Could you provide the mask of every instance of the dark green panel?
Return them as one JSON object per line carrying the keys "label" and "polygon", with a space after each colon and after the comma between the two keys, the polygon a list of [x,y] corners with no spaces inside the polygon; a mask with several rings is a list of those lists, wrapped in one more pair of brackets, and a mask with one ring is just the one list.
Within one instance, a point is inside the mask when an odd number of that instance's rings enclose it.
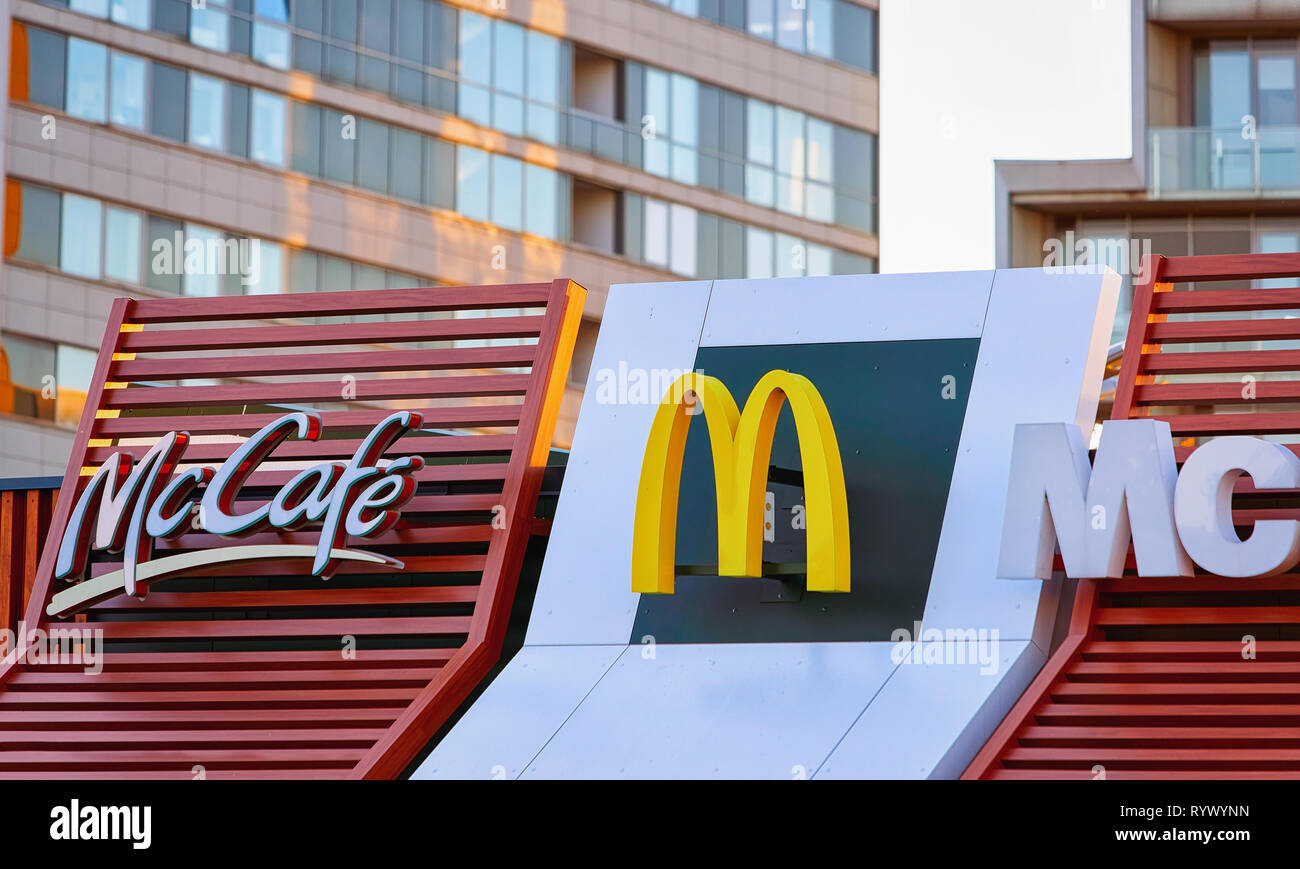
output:
{"label": "dark green panel", "polygon": [[[910,627],[923,613],[979,343],[972,339],[715,348],[702,348],[697,355],[696,369],[722,380],[741,407],[758,379],[770,370],[786,369],[809,377],[826,402],[838,440],[848,493],[852,572],[850,594],[805,592],[804,576],[753,579],[679,574],[674,595],[642,594],[630,642],[639,643],[646,634],[668,643],[886,641],[897,627]],[[708,432],[698,416],[687,438],[678,515],[677,565],[717,566],[716,503]],[[768,489],[776,501],[775,541],[764,544],[765,573],[780,565],[806,562],[804,532],[793,527],[794,506],[802,503],[801,460],[789,407],[783,409],[774,441]]]}

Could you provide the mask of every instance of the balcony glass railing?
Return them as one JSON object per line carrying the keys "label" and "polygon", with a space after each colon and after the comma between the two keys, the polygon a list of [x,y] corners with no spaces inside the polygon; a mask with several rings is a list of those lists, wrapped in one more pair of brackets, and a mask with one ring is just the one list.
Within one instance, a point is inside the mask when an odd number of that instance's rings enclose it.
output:
{"label": "balcony glass railing", "polygon": [[1235,126],[1223,128],[1199,127],[1150,129],[1148,144],[1148,189],[1153,198],[1172,197],[1212,193],[1255,195],[1273,195],[1300,190],[1300,126],[1265,126],[1254,128]]}

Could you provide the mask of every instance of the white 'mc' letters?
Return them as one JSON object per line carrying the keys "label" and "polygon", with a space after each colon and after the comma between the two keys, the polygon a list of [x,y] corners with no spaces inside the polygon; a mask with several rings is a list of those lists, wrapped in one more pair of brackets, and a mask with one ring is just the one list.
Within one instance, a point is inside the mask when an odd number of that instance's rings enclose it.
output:
{"label": "white 'mc' letters", "polygon": [[1236,482],[1245,472],[1259,489],[1300,489],[1300,460],[1285,446],[1249,436],[1216,437],[1193,451],[1178,474],[1168,423],[1156,420],[1106,421],[1092,468],[1079,429],[1068,424],[1033,424],[1016,426],[1002,533],[998,575],[1007,579],[1050,578],[1054,553],[1058,542],[1066,574],[1077,579],[1121,578],[1131,537],[1138,575],[1151,577],[1192,576],[1195,564],[1218,576],[1241,578],[1265,577],[1281,573],[1300,563],[1300,520],[1257,520],[1248,539],[1240,540],[1232,522],[1232,496]]}
{"label": "white 'mc' letters", "polygon": [[1257,520],[1249,538],[1243,541],[1238,536],[1232,521],[1232,495],[1235,484],[1243,472],[1250,474],[1256,488],[1275,489],[1300,489],[1300,460],[1284,445],[1246,436],[1219,437],[1199,447],[1186,460],[1178,480],[1175,505],[1178,533],[1189,554],[1204,569],[1219,576],[1249,578],[1271,576],[1288,570],[1300,560],[1300,520]]}
{"label": "white 'mc' letters", "polygon": [[[1076,578],[1122,577],[1127,548],[1132,538],[1139,573],[1148,576],[1192,576],[1193,565],[1175,533],[1174,501],[1177,472],[1169,425],[1159,420],[1106,421],[1092,468],[1079,427],[1062,423],[1017,425],[1014,436],[1012,462],[1004,514],[998,576],[1011,579],[1050,579],[1055,546],[1058,542],[1067,575]],[[1104,522],[1090,521],[1100,506]]]}

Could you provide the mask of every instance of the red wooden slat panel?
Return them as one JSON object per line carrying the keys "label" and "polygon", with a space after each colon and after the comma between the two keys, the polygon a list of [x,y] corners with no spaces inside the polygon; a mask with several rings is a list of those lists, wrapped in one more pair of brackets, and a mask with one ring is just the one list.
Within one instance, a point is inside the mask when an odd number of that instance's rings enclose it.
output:
{"label": "red wooden slat panel", "polygon": [[[965,771],[967,778],[1094,778],[1093,767],[1104,766],[1106,778],[1300,778],[1300,641],[1270,639],[1300,629],[1300,571],[1260,580],[1240,580],[1199,574],[1192,578],[1125,578],[1098,583],[1081,581],[1068,637]],[[1186,290],[1189,281],[1291,277],[1300,275],[1300,254],[1155,258],[1144,268],[1146,279],[1137,287],[1112,417],[1119,419],[1145,415],[1152,404],[1187,405],[1194,413],[1165,415],[1175,439],[1175,458],[1181,462],[1197,448],[1190,438],[1228,434],[1271,435],[1300,433],[1300,411],[1235,412],[1244,409],[1300,399],[1299,378],[1242,380],[1240,376],[1300,370],[1300,352],[1292,350],[1199,349],[1195,352],[1162,353],[1167,343],[1258,341],[1300,337],[1300,320],[1272,317],[1166,323],[1166,314],[1225,314],[1300,308],[1299,289]],[[1235,487],[1234,522],[1246,529],[1259,519],[1300,517],[1297,492],[1258,492],[1244,480]]]}
{"label": "red wooden slat panel", "polygon": [[[298,778],[390,776],[399,773],[496,661],[525,544],[537,528],[533,513],[586,291],[565,279],[544,284],[211,299],[119,300],[114,307],[63,483],[67,498],[0,492],[0,542],[9,612],[18,617],[12,588],[26,582],[32,593],[22,615],[39,624],[53,587],[53,552],[86,477],[83,473],[120,449],[141,456],[156,437],[176,429],[192,433],[181,464],[218,464],[248,435],[279,417],[276,404],[319,412],[324,434],[318,442],[286,441],[246,481],[237,513],[262,503],[309,461],[346,461],[372,426],[398,408],[420,411],[426,429],[483,428],[480,434],[402,437],[385,457],[425,455],[429,463],[412,476],[420,486],[395,528],[363,545],[404,562],[402,570],[343,564],[334,583],[308,580],[300,563],[274,559],[254,565],[207,566],[181,579],[160,581],[142,601],[118,595],[64,626],[94,629],[108,642],[99,675],[86,674],[83,661],[0,666],[0,778],[192,778],[190,761],[204,765],[208,778]],[[242,545],[318,544],[319,532],[310,527],[284,533],[260,532],[239,540]],[[155,541],[159,556],[228,544],[196,529],[175,540]],[[316,317],[386,314],[385,322],[315,322]],[[91,564],[92,577],[115,571],[121,561],[101,553]],[[465,347],[462,342],[520,338],[507,346]],[[484,317],[485,309],[525,309],[524,316]],[[431,574],[456,574],[453,585],[426,585]],[[410,342],[449,342],[433,349],[411,349]],[[140,445],[110,446],[115,438],[141,439]]]}

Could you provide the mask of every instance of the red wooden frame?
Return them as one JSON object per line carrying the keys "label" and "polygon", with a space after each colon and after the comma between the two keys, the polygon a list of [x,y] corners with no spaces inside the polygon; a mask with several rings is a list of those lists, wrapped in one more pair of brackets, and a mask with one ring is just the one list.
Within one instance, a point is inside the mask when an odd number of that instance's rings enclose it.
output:
{"label": "red wooden frame", "polygon": [[[390,778],[399,775],[499,659],[529,535],[546,530],[534,514],[587,291],[565,278],[550,283],[206,299],[115,301],[43,552],[33,571],[24,619],[44,627],[59,540],[88,471],[120,448],[141,454],[148,442],[169,430],[188,430],[195,436],[181,461],[219,463],[239,444],[231,435],[246,435],[280,414],[248,406],[283,401],[299,408],[316,402],[329,438],[281,444],[272,459],[316,460],[350,455],[367,429],[394,409],[419,409],[428,428],[471,427],[464,436],[407,435],[388,454],[423,455],[428,463],[414,475],[421,486],[394,529],[365,548],[399,553],[406,569],[374,577],[346,564],[329,585],[303,585],[302,566],[274,562],[202,571],[184,581],[163,581],[142,602],[119,595],[76,618],[112,641],[144,642],[148,648],[107,652],[103,673],[89,676],[76,666],[9,663],[0,669],[0,777],[83,778],[191,777],[199,765],[207,778]],[[222,538],[196,531],[158,544],[159,552],[228,545]],[[310,529],[252,535],[244,543],[314,543],[317,534]],[[274,464],[252,474],[248,486],[281,486],[295,470]],[[10,492],[0,494],[0,547],[7,547],[13,523]],[[457,344],[487,338],[535,338],[535,343],[480,347]],[[381,322],[323,322],[319,319],[374,314]],[[538,309],[540,314],[482,316],[494,309]],[[356,637],[356,657],[344,657],[338,639]],[[352,394],[340,401],[341,375],[351,376]],[[410,348],[413,341],[449,342],[446,347]],[[192,378],[220,378],[217,385],[185,383]],[[92,574],[116,566],[92,563]]]}
{"label": "red wooden frame", "polygon": [[[1300,606],[1257,605],[1259,593],[1277,593],[1279,599],[1300,589],[1300,572],[1247,583],[1212,577],[1079,581],[1068,635],[967,768],[962,778],[1094,778],[1100,766],[1106,778],[1300,778],[1300,643],[1280,639],[1279,626],[1300,626]],[[1239,314],[1300,309],[1300,287],[1251,288],[1250,280],[1300,277],[1300,254],[1144,258],[1111,418],[1152,417],[1169,421],[1179,463],[1195,448],[1188,438],[1229,434],[1300,434],[1300,410],[1225,413],[1229,405],[1300,400],[1300,378],[1258,381],[1250,399],[1237,376],[1300,372],[1300,354],[1290,349],[1178,349],[1169,353],[1165,344],[1280,339],[1298,335],[1290,318],[1242,319]],[[1239,501],[1233,516],[1243,528],[1259,518],[1300,518],[1297,494],[1270,492],[1265,507]],[[1208,636],[1259,633],[1254,659],[1244,658],[1242,641]],[[1228,289],[1174,289],[1196,281],[1248,282]],[[1211,319],[1170,322],[1170,315],[1229,315]],[[1235,491],[1243,498],[1259,497],[1247,479]],[[1158,382],[1172,375],[1209,378],[1174,384]],[[1123,632],[1142,631],[1136,639]]]}

